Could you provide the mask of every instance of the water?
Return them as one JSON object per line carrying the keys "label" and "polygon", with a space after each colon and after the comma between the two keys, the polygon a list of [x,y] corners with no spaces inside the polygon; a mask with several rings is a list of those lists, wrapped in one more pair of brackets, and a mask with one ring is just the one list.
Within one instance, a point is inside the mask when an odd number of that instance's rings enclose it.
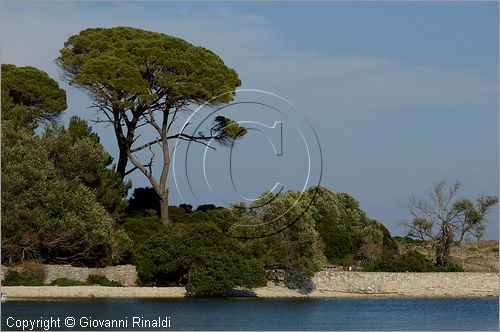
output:
{"label": "water", "polygon": [[[81,300],[9,301],[1,306],[2,316],[2,330],[8,330],[7,320],[10,316],[9,325],[15,320],[59,318],[62,330],[83,330],[79,323],[82,316],[96,320],[111,319],[121,319],[127,322],[127,328],[112,328],[112,330],[132,330],[132,316],[154,319],[170,317],[170,328],[159,328],[165,330],[361,330],[499,330],[499,303],[497,298],[449,299],[396,299],[392,298],[366,299],[359,298],[327,299],[263,299],[251,298],[205,299],[187,298],[189,299],[89,299]],[[74,317],[76,326],[71,329],[67,329],[64,325],[65,317]],[[106,328],[93,327],[92,330],[106,330]],[[143,327],[134,329],[151,330]],[[43,330],[43,326],[36,329]]]}

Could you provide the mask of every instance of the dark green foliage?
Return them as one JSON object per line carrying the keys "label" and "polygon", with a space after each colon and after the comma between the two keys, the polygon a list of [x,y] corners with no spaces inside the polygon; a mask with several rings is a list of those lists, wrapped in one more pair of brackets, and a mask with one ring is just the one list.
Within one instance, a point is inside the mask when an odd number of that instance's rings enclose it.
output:
{"label": "dark green foliage", "polygon": [[[253,257],[264,263],[266,268],[277,267],[299,271],[309,276],[318,271],[324,260],[321,238],[315,228],[315,222],[312,211],[308,206],[308,199],[302,199],[301,193],[294,191],[288,191],[274,198],[269,204],[264,204],[269,201],[269,193],[263,193],[248,209],[241,205],[233,209],[232,214],[236,219],[228,230],[232,235],[243,238],[249,238],[245,243]],[[262,234],[271,236],[262,236]]]}
{"label": "dark green foliage", "polygon": [[92,190],[77,181],[72,181],[60,176],[58,167],[52,161],[42,139],[18,132],[16,141],[11,140],[8,130],[4,126],[2,145],[2,173],[2,243],[2,260],[10,262],[18,262],[24,259],[36,260],[41,259],[51,262],[64,262],[72,256],[77,260],[91,262],[109,254],[106,249],[107,237],[111,233],[113,222],[102,206],[98,204]]}
{"label": "dark green foliage", "polygon": [[[136,264],[141,281],[145,284],[161,286],[184,285],[193,293],[230,290],[237,286],[248,287],[263,285],[265,281],[263,265],[246,254],[242,243],[234,239],[221,236],[220,232],[213,223],[201,224],[192,222],[192,224],[174,226],[168,230],[152,232],[134,247],[132,261]],[[133,228],[127,224],[133,222],[128,220],[125,225],[129,229]],[[156,223],[166,228],[158,219]],[[208,288],[217,284],[212,290]]]}
{"label": "dark green foliage", "polygon": [[211,134],[217,137],[218,142],[224,145],[230,146],[239,138],[241,138],[246,135],[247,131],[244,127],[240,126],[237,122],[228,118],[221,116],[217,116],[214,120],[214,124],[211,130]]}
{"label": "dark green foliage", "polygon": [[384,250],[392,253],[396,253],[398,252],[397,245],[396,241],[394,240],[389,231],[383,224],[379,223],[378,224],[378,225],[381,230],[383,235],[382,244]]}
{"label": "dark green foliage", "polygon": [[87,285],[97,285],[109,287],[122,287],[121,283],[120,283],[116,281],[112,281],[101,275],[89,275],[86,282]]}
{"label": "dark green foliage", "polygon": [[342,259],[348,255],[353,256],[357,251],[358,245],[358,241],[354,238],[352,233],[347,230],[342,228],[334,224],[329,226],[326,222],[316,227],[321,235],[324,243],[324,253],[331,263],[339,264]]}
{"label": "dark green foliage", "polygon": [[154,189],[150,187],[141,187],[139,188],[135,188],[133,192],[132,196],[129,201],[127,210],[130,212],[148,210],[154,210],[158,212],[160,211],[160,198]]}
{"label": "dark green foliage", "polygon": [[222,209],[222,207],[218,206],[213,205],[215,204],[202,204],[197,207],[196,211],[206,212],[211,210]]}
{"label": "dark green foliage", "polygon": [[142,283],[147,285],[166,286],[179,285],[184,282],[184,276],[188,270],[187,262],[189,253],[184,252],[185,248],[182,242],[182,238],[177,234],[150,234],[144,241],[135,246],[133,250],[132,261],[137,267],[139,277]]}
{"label": "dark green foliage", "polygon": [[[150,85],[152,80],[156,89],[176,96],[183,96],[183,99],[202,103],[210,99],[212,103],[231,101],[232,95],[225,94],[241,84],[235,71],[226,67],[223,62],[217,55],[203,47],[196,47],[181,39],[163,34],[129,27],[116,27],[114,28],[92,28],[81,31],[78,35],[71,36],[65,43],[57,62],[65,72],[70,83],[84,88],[98,99],[105,98],[104,94],[112,91],[130,96],[136,95],[143,100],[155,100],[156,96],[150,94]],[[96,83],[108,87],[109,91],[102,91]],[[121,102],[126,107],[132,101],[128,99]]]}
{"label": "dark green foliage", "polygon": [[435,269],[433,263],[422,254],[416,251],[410,251],[403,255],[385,255],[378,260],[367,266],[365,266],[364,271],[398,272],[431,272]]}
{"label": "dark green foliage", "polygon": [[169,216],[170,220],[174,223],[188,223],[192,219],[190,213],[186,212],[186,209],[181,207],[173,206],[169,206]]}
{"label": "dark green foliage", "polygon": [[192,212],[186,212],[186,208],[189,211],[189,206],[182,206],[182,203],[179,207],[173,206],[169,206],[170,219],[175,223],[193,224],[198,223],[215,223],[220,230],[225,231],[233,224],[237,222],[237,217],[231,210],[220,207],[216,207],[213,205],[203,207]]}
{"label": "dark green foliage", "polygon": [[[85,122],[77,118],[72,118],[67,129],[52,123],[41,137],[34,135],[33,131],[40,121],[53,121],[66,107],[65,93],[46,73],[31,67],[20,68],[10,65],[2,65],[2,262],[14,263],[26,260],[39,260],[47,262],[100,264],[110,262],[126,250],[127,237],[114,232],[114,223],[108,212],[114,215],[119,211],[120,195],[123,191],[121,181],[114,192],[111,186],[104,188],[100,180],[103,174],[109,172],[106,168],[110,161],[109,155],[105,152],[98,139]],[[117,204],[101,204],[100,197],[113,196]]]}
{"label": "dark green foliage", "polygon": [[[109,187],[101,182],[102,173],[110,172],[105,168],[110,159],[97,138],[81,120],[73,118],[68,129],[55,125],[50,126],[40,138],[29,131],[16,129],[10,121],[2,122],[2,262],[14,263],[26,260],[41,260],[42,262],[96,265],[108,264],[118,260],[128,249],[130,242],[128,238],[116,225],[110,214],[117,216],[120,212],[119,204],[123,187],[121,183],[113,187]],[[100,197],[112,196],[118,204],[106,205],[110,210],[106,212],[98,197],[98,192],[107,194]]]}
{"label": "dark green foliage", "polygon": [[95,189],[96,198],[101,205],[103,206],[113,219],[120,223],[124,220],[126,209],[128,205],[128,202],[125,198],[128,190],[131,184],[130,182],[126,183],[123,182],[120,175],[112,169],[103,169],[100,174],[98,183]]}
{"label": "dark green foliage", "polygon": [[1,92],[2,110],[1,108],[2,121],[10,121],[14,127],[31,130],[37,127],[39,122],[44,121],[52,121],[56,119],[60,113],[66,109],[66,94],[64,90],[60,89],[56,81],[52,79],[44,72],[33,67],[18,67],[14,65],[6,64],[1,64]]}
{"label": "dark green foliage", "polygon": [[3,286],[43,286],[43,282],[35,277],[30,273],[26,271],[20,272],[9,270],[6,275],[2,283]]}
{"label": "dark green foliage", "polygon": [[381,245],[384,251],[395,253],[397,249],[396,245],[387,229],[381,224],[374,220],[368,218],[355,198],[345,193],[336,193],[322,187],[313,187],[307,190],[307,194],[314,198],[311,209],[314,216],[316,228],[322,238],[324,245],[324,254],[331,263],[338,264],[348,255],[357,257],[360,248],[363,244],[372,243]]}
{"label": "dark green foliage", "polygon": [[[146,109],[152,113],[182,111],[186,105],[201,104],[214,105],[231,101],[240,82],[237,73],[225,65],[221,58],[206,48],[194,46],[182,39],[155,32],[127,27],[116,27],[112,28],[94,28],[83,30],[77,35],[71,36],[65,43],[56,62],[63,71],[69,84],[80,87],[88,93],[99,110],[105,113],[112,123],[118,140],[119,153],[117,172],[124,177],[128,161],[127,151],[131,149],[135,139],[136,129],[142,122]],[[229,138],[237,139],[241,134],[240,127],[228,121],[222,121],[226,126],[220,127],[221,121],[214,121],[214,129],[219,129],[218,135],[223,144]],[[160,136],[167,138],[166,127]],[[166,192],[159,192],[160,196],[164,196]],[[161,202],[166,205],[166,199]]]}
{"label": "dark green foliage", "polygon": [[410,251],[402,255],[394,254],[386,254],[384,255],[374,262],[364,267],[364,271],[393,272],[463,272],[463,269],[460,265],[452,264],[446,267],[436,265],[422,254],[416,251]]}
{"label": "dark green foliage", "polygon": [[73,286],[82,286],[86,285],[86,284],[80,281],[72,279],[64,278],[58,278],[54,280],[51,283],[52,286],[58,286],[62,287]]}
{"label": "dark green foliage", "polygon": [[449,265],[445,266],[436,265],[434,269],[435,272],[464,272],[464,271],[463,267],[458,264],[447,264]]}
{"label": "dark green foliage", "polygon": [[123,227],[126,232],[133,241],[134,245],[138,245],[144,242],[149,238],[155,235],[163,236],[170,233],[170,228],[162,223],[158,215],[153,210],[149,210],[149,215],[141,216],[137,216],[126,218]]}
{"label": "dark green foliage", "polygon": [[193,212],[193,206],[190,204],[181,204],[180,203],[179,208],[183,209],[186,213],[190,213]]}
{"label": "dark green foliage", "polygon": [[238,247],[227,243],[225,248],[216,248],[201,253],[190,269],[187,277],[186,290],[201,295],[212,295],[233,289],[238,286],[252,287],[265,286],[267,282],[264,275],[264,269],[262,263],[255,259],[245,259],[242,254],[234,250]]}
{"label": "dark green foliage", "polygon": [[417,245],[424,244],[425,242],[425,241],[417,239],[412,238],[408,236],[394,236],[393,239],[396,243],[401,244],[413,244]]}
{"label": "dark green foliage", "polygon": [[54,125],[46,129],[43,135],[43,139],[50,158],[57,167],[58,175],[70,181],[75,181],[95,190],[96,197],[98,201],[115,220],[121,219],[127,206],[127,202],[124,198],[130,185],[123,182],[119,174],[108,168],[112,161],[112,159],[101,144],[98,136],[92,132],[92,128],[83,120],[77,117],[72,117],[67,128],[62,126]]}

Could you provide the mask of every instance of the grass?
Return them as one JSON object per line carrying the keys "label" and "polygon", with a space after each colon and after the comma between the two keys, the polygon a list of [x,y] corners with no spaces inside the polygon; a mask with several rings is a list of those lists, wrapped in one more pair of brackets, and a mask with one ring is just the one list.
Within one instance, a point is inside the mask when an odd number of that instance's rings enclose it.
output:
{"label": "grass", "polygon": [[7,273],[2,283],[5,286],[43,286],[43,282],[30,273],[25,271],[23,272],[19,272],[10,270]]}
{"label": "grass", "polygon": [[66,287],[69,286],[83,286],[86,284],[82,282],[77,280],[65,278],[58,278],[51,282],[51,285],[54,286]]}
{"label": "grass", "polygon": [[116,281],[112,281],[101,275],[89,275],[88,279],[87,280],[87,285],[97,285],[111,287],[120,287],[123,285],[122,284]]}

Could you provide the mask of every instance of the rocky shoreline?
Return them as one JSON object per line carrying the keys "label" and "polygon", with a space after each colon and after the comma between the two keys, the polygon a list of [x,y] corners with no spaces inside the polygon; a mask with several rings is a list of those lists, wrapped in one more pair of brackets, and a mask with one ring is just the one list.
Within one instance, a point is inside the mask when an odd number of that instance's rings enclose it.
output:
{"label": "rocky shoreline", "polygon": [[[371,272],[323,272],[318,273],[308,281],[307,287],[301,287],[301,280],[293,280],[293,276],[285,276],[269,282],[267,286],[250,290],[236,290],[223,295],[232,296],[270,298],[299,298],[375,297],[499,297],[499,273],[393,273]],[[183,298],[189,295],[183,287],[124,287],[78,286],[62,287],[54,286],[2,286],[2,292],[6,294],[8,300],[16,299],[69,298]]]}

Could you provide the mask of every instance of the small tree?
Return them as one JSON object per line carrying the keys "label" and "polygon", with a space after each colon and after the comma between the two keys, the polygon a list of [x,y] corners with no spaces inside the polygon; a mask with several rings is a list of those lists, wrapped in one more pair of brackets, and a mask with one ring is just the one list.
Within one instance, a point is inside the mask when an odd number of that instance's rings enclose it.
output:
{"label": "small tree", "polygon": [[373,242],[367,242],[369,243],[362,243],[359,249],[358,254],[364,264],[369,263],[373,261],[379,257],[382,253],[383,249],[381,245]]}
{"label": "small tree", "polygon": [[436,258],[436,265],[447,266],[450,262],[450,249],[456,235],[461,243],[464,240],[467,234],[473,235],[480,238],[484,232],[487,215],[491,209],[498,201],[498,196],[488,196],[482,195],[474,202],[468,199],[455,199],[455,198],[462,184],[458,181],[448,187],[445,182],[434,183],[428,194],[428,199],[426,200],[413,197],[409,199],[408,209],[413,219],[405,224],[408,229],[408,236],[425,241],[430,241],[434,246]]}
{"label": "small tree", "polygon": [[[119,149],[117,172],[124,177],[137,169],[145,175],[160,198],[161,218],[164,223],[169,223],[167,178],[170,164],[169,140],[203,142],[214,140],[224,144],[232,144],[233,140],[242,136],[247,132],[233,121],[221,116],[216,117],[209,133],[187,134],[182,129],[173,133],[172,125],[181,113],[190,111],[192,105],[205,105],[212,106],[231,101],[240,82],[237,73],[232,69],[228,68],[216,54],[202,47],[196,47],[181,39],[158,33],[127,27],[86,29],[68,39],[56,60],[69,83],[85,90],[93,100],[93,106],[104,118],[95,121],[110,123],[114,129]],[[137,145],[137,129],[145,124],[157,137],[143,145]],[[153,176],[154,146],[160,146],[162,165],[159,177]],[[152,155],[148,161],[141,161],[136,153],[148,148]],[[130,170],[125,169],[129,160],[134,165]]]}

